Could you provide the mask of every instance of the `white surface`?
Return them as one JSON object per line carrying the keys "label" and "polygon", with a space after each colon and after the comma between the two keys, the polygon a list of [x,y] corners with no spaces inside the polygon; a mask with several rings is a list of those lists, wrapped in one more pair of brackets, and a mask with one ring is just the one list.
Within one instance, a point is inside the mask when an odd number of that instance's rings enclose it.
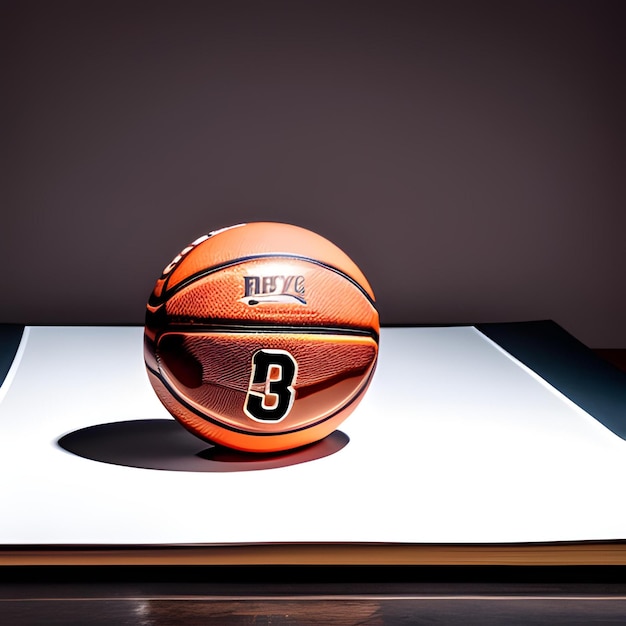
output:
{"label": "white surface", "polygon": [[407,542],[412,543],[535,542],[626,538],[626,500],[622,494],[626,469],[626,443],[564,397],[473,328],[406,328],[382,330],[379,366],[367,395],[341,428],[350,438],[348,445],[332,456],[284,468],[228,473],[197,473],[130,468],[83,459],[61,449],[56,442],[65,434],[92,425],[140,419],[169,418],[144,374],[142,328],[30,327],[21,360],[0,401],[0,544],[131,544],[301,542]]}

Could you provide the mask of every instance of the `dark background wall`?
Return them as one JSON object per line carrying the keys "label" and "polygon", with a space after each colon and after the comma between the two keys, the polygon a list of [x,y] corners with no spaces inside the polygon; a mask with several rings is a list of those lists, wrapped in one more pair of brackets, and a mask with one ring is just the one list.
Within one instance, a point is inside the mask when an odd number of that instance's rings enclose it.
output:
{"label": "dark background wall", "polygon": [[43,324],[142,323],[145,303],[159,272],[180,249],[206,231],[242,221],[271,220],[295,223],[319,232],[346,250],[363,269],[376,291],[382,323],[445,323],[553,319],[592,347],[626,347],[625,237],[626,103],[625,4],[618,1],[479,1],[350,2],[334,1],[32,2],[1,2],[2,91],[1,122],[0,321]]}

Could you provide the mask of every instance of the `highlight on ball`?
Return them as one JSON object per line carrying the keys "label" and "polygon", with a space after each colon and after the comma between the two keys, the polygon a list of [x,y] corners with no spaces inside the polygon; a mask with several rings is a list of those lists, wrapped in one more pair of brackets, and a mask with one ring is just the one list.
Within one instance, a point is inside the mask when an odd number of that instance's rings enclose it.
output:
{"label": "highlight on ball", "polygon": [[208,442],[246,452],[274,452],[292,449],[319,441],[335,430],[357,406],[369,386],[378,358],[379,322],[373,291],[360,269],[340,248],[321,236],[298,226],[268,222],[235,225],[201,236],[182,250],[164,269],[153,290],[147,306],[144,340],[144,355],[149,379],[160,401],[185,428]]}

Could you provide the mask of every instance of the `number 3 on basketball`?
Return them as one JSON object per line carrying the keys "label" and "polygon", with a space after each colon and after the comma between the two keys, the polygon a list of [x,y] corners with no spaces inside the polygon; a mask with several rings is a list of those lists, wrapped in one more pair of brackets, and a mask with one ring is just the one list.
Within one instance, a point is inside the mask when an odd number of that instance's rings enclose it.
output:
{"label": "number 3 on basketball", "polygon": [[[252,371],[244,408],[245,415],[256,421],[276,423],[285,418],[292,408],[295,396],[295,391],[293,387],[297,373],[297,362],[289,352],[277,349],[261,349],[254,354],[252,360]],[[264,384],[263,392],[257,390]]]}

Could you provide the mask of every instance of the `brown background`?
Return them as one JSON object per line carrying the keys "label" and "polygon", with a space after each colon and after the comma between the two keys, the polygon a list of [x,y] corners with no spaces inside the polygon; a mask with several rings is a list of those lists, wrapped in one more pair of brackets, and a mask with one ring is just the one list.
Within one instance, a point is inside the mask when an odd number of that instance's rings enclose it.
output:
{"label": "brown background", "polygon": [[246,220],[289,221],[315,230],[344,248],[371,278],[383,323],[450,323],[553,319],[593,348],[626,348],[625,256],[626,66],[625,3],[617,1],[400,2],[240,1],[197,2],[1,1],[0,44],[2,48],[0,247],[0,322],[49,324],[142,323],[145,303],[159,272],[182,247],[206,231]]}

